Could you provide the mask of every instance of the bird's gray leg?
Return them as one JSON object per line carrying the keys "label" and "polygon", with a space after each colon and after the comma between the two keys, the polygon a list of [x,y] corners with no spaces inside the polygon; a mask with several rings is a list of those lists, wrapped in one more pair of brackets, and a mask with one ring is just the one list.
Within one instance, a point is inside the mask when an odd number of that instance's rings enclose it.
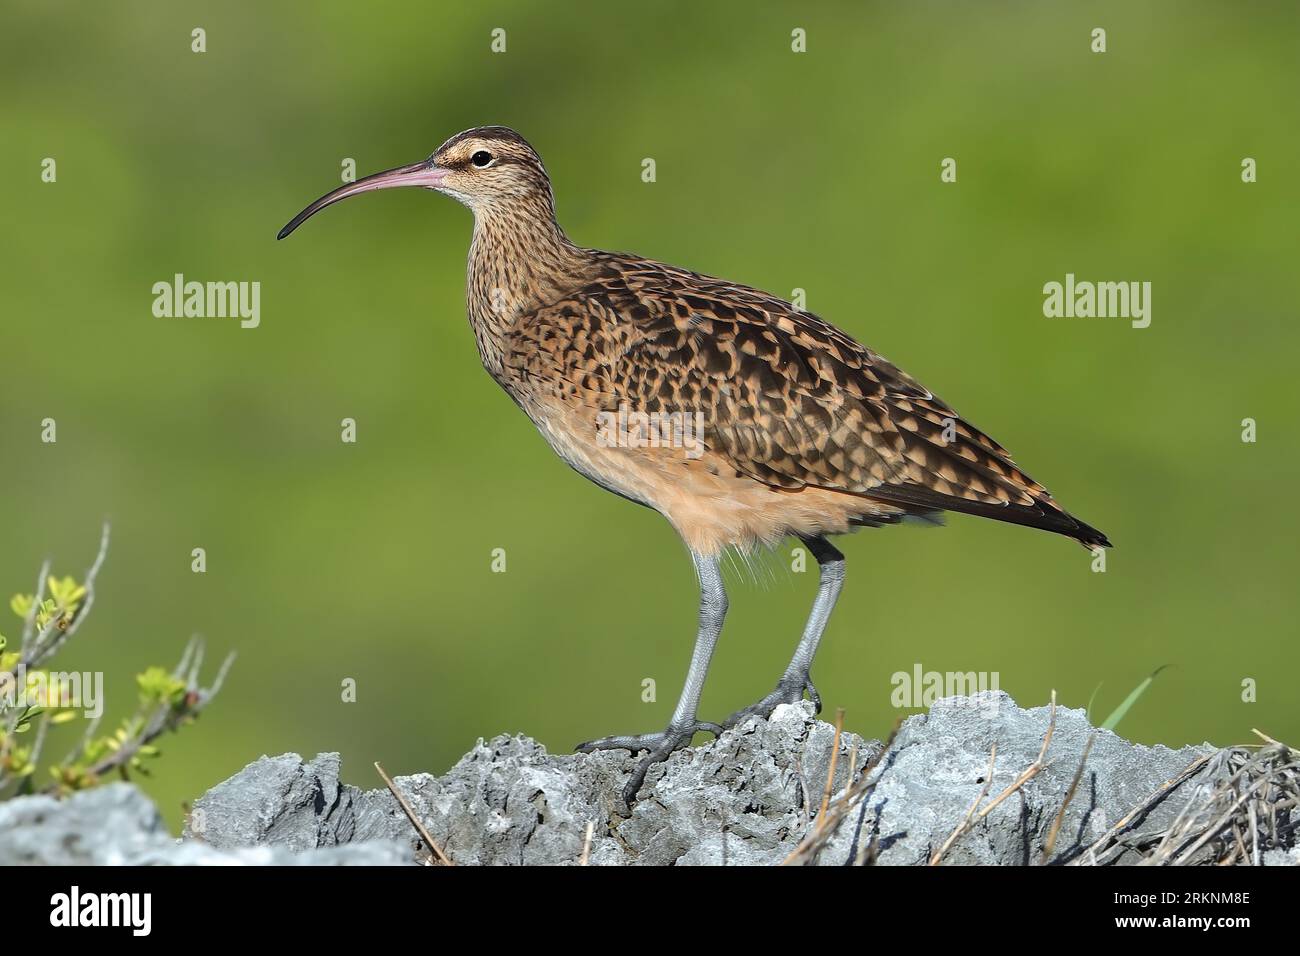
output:
{"label": "bird's gray leg", "polygon": [[723,625],[728,603],[718,559],[691,552],[700,584],[699,624],[694,650],[684,686],[668,727],[662,732],[636,735],[612,736],[580,744],[576,749],[584,754],[600,749],[626,749],[635,753],[646,749],[650,753],[637,766],[623,792],[624,802],[629,806],[633,803],[649,768],[690,743],[695,733],[704,730],[717,735],[723,730],[719,725],[696,720],[696,711],[714,649]]}
{"label": "bird's gray leg", "polygon": [[827,623],[839,595],[844,580],[845,564],[843,554],[823,537],[800,538],[813,554],[820,566],[820,578],[819,589],[802,635],[791,660],[774,691],[755,704],[734,713],[723,723],[728,729],[750,715],[766,717],[781,703],[795,703],[802,699],[806,689],[819,714],[822,708],[821,699],[810,677],[810,668]]}

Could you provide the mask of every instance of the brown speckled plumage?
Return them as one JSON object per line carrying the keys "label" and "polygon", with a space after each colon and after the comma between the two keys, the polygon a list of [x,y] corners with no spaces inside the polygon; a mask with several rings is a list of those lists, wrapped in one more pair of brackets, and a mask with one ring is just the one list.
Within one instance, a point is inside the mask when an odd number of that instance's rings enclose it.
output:
{"label": "brown speckled plumage", "polygon": [[[455,161],[459,152],[490,142],[524,172],[525,187],[478,210],[469,261],[468,310],[485,367],[530,415],[561,456],[594,481],[663,512],[691,546],[710,554],[728,545],[747,548],[792,534],[840,533],[854,525],[897,522],[903,515],[956,511],[1037,527],[1076,538],[1089,547],[1107,542],[1100,533],[1070,516],[995,443],[904,372],[825,321],[761,291],[641,258],[579,248],[557,226],[549,183],[537,155],[514,132],[479,130],[455,137],[434,154]],[[648,413],[703,413],[705,455],[694,462],[681,449],[601,447],[597,442],[597,414],[624,407]],[[703,502],[683,502],[693,491]]]}
{"label": "brown speckled plumage", "polygon": [[[696,720],[699,697],[728,604],[717,556],[729,546],[743,550],[796,535],[820,565],[819,592],[794,655],[773,692],[727,719],[728,726],[809,695],[821,707],[809,670],[844,579],[844,558],[826,536],[950,510],[1036,527],[1074,538],[1089,548],[1110,544],[1102,533],[1070,516],[994,442],[900,369],[816,316],[764,292],[638,257],[581,248],[570,242],[556,222],[550,183],[539,157],[517,133],[501,127],[481,127],[448,139],[428,160],[380,173],[336,190],[311,204],[280,232],[281,239],[318,210],[350,195],[391,186],[421,186],[453,196],[474,210],[475,225],[468,263],[467,307],[482,363],[564,460],[599,485],[663,513],[687,544],[700,582],[699,628],[686,682],[668,727],[660,733],[610,736],[578,748],[648,750],[623,789],[626,802],[634,800],[650,766],[691,741],[699,729],[719,733],[721,726]],[[625,416],[629,434],[612,442],[604,428]],[[684,418],[699,428],[691,431],[649,425],[656,414],[680,426]]]}

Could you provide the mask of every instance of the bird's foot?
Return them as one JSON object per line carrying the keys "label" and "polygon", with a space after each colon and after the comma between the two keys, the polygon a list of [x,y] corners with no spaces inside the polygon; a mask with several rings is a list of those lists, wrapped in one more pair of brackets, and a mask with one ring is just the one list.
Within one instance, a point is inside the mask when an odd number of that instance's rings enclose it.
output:
{"label": "bird's foot", "polygon": [[801,701],[806,690],[818,714],[822,711],[822,700],[808,674],[783,676],[773,691],[756,703],[734,713],[722,723],[727,730],[734,727],[750,716],[768,718],[776,707],[781,704],[793,704]]}
{"label": "bird's foot", "polygon": [[635,801],[650,768],[654,765],[665,760],[674,752],[688,746],[696,733],[705,731],[718,736],[724,731],[721,726],[708,722],[692,721],[688,723],[672,724],[662,732],[636,735],[609,736],[580,744],[574,749],[581,753],[591,753],[598,750],[625,749],[635,754],[646,750],[649,754],[640,761],[623,789],[622,796],[625,806],[630,808]]}

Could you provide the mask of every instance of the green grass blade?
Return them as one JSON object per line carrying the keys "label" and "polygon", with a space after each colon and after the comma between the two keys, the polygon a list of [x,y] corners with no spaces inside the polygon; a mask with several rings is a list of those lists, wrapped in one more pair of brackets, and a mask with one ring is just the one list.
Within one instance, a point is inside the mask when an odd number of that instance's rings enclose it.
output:
{"label": "green grass blade", "polygon": [[1101,725],[1102,729],[1113,730],[1126,715],[1131,708],[1150,686],[1155,678],[1167,665],[1162,665],[1145,678],[1106,719]]}
{"label": "green grass blade", "polygon": [[1103,683],[1099,682],[1090,696],[1085,709],[1085,716],[1091,726],[1092,724],[1092,719],[1093,705],[1097,695]]}

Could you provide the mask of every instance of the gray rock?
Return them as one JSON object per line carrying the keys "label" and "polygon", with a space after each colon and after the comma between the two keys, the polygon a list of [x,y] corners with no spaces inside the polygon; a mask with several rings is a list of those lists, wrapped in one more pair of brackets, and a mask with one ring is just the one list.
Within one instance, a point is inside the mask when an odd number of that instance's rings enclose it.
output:
{"label": "gray rock", "polygon": [[[619,818],[615,803],[633,760],[624,752],[553,756],[531,738],[503,736],[479,743],[442,777],[423,774],[396,778],[395,783],[433,838],[458,864],[561,864],[577,862],[582,854],[588,820],[595,825],[588,858],[596,864],[777,863],[792,850],[807,824],[808,807],[819,803],[834,737],[832,726],[813,719],[811,703],[778,708],[769,721],[754,719],[729,732],[713,745],[681,751],[652,771],[630,818]],[[324,847],[354,839],[406,840],[414,857],[427,855],[421,841],[388,789],[365,791],[337,784],[337,755],[329,754],[306,763],[296,755],[260,759],[195,801],[191,830],[215,845],[301,845],[304,833]],[[878,746],[847,733],[841,737],[837,787],[847,784],[851,749],[858,745],[860,769]]]}
{"label": "gray rock", "polygon": [[156,807],[136,788],[124,783],[116,783],[77,794],[63,801],[47,796],[18,797],[0,804],[0,865],[68,865],[89,864],[122,865],[157,848],[161,839],[169,840]]}
{"label": "gray rock", "polygon": [[351,790],[345,791],[339,781],[340,755],[327,752],[306,763],[296,754],[260,758],[232,777],[208,791],[192,810],[184,833],[219,848],[270,845],[296,851],[348,844],[354,839]]}
{"label": "gray rock", "polygon": [[[1021,710],[1005,692],[988,692],[971,696],[940,699],[928,713],[907,719],[878,772],[876,785],[866,803],[860,840],[880,839],[879,864],[924,864],[960,824],[984,786],[994,743],[998,754],[984,805],[1014,782],[1038,757],[1049,723],[1050,706]],[[1092,729],[1083,710],[1058,707],[1044,770],[997,807],[944,855],[944,864],[1039,864],[1046,839],[1075,775]],[[1079,787],[1063,819],[1050,862],[1068,862],[1168,780],[1178,775],[1199,757],[1217,750],[1208,744],[1175,750],[1131,744],[1110,731],[1098,730]],[[1177,800],[1158,804],[1134,831],[1135,838],[1167,827],[1177,810]],[[828,862],[843,862],[849,855],[856,828],[844,828],[823,854]],[[1131,854],[1118,862],[1135,862]]]}
{"label": "gray rock", "polygon": [[154,804],[132,784],[114,783],[60,800],[47,796],[25,796],[0,803],[0,866],[61,865],[398,865],[411,863],[409,848],[391,841],[378,841],[299,853],[281,845],[250,846],[225,851],[196,840],[178,840],[169,834]]}
{"label": "gray rock", "polygon": [[[435,842],[458,864],[575,864],[586,850],[592,865],[769,865],[779,863],[800,845],[816,819],[834,746],[834,727],[814,718],[811,703],[779,707],[768,720],[752,718],[704,746],[680,751],[652,771],[630,816],[618,804],[620,791],[636,760],[624,751],[554,756],[529,737],[504,735],[476,745],[447,774],[398,777],[395,783]],[[379,865],[425,861],[429,852],[387,788],[363,790],[340,782],[338,754],[321,754],[310,761],[290,754],[261,758],[196,800],[182,841],[168,835],[153,805],[129,784],[115,784],[60,800],[30,796],[0,804],[0,864],[73,863]],[[871,846],[879,864],[923,864],[961,822],[983,788],[994,743],[998,753],[984,805],[1013,782],[1038,756],[1049,719],[1049,707],[1022,710],[1004,693],[938,700],[928,714],[911,717],[873,771],[866,799],[854,805],[814,862],[840,866]],[[1036,864],[1092,731],[1083,711],[1058,708],[1045,768],[959,839],[943,857],[946,864]],[[1111,826],[1200,756],[1215,751],[1208,745],[1178,749],[1133,745],[1110,732],[1098,731],[1077,793],[1068,808],[1050,862],[1068,863]],[[840,738],[832,800],[859,777],[883,745],[846,732]],[[1186,796],[1188,783],[1175,798],[1155,805],[1127,836],[1136,841],[1167,826]],[[1267,863],[1296,863],[1295,853],[1275,850]]]}
{"label": "gray rock", "polygon": [[[753,718],[707,745],[678,752],[651,773],[631,815],[624,818],[615,802],[634,761],[624,752],[553,756],[531,738],[502,736],[478,744],[441,778],[423,773],[394,781],[434,840],[459,864],[572,864],[582,855],[588,821],[593,823],[589,862],[608,865],[776,864],[798,846],[818,811],[834,738],[834,727],[813,718],[811,703],[779,707],[768,720]],[[817,858],[824,865],[844,864],[862,846],[878,839],[877,863],[906,865],[924,863],[963,819],[982,787],[994,742],[999,748],[988,799],[1002,791],[1037,757],[1048,723],[1049,707],[1021,710],[1005,693],[939,700],[928,714],[911,717],[874,773],[875,787]],[[205,820],[204,837],[215,845],[335,846],[356,839],[404,840],[421,860],[428,853],[387,789],[363,791],[339,783],[337,754],[305,762],[296,755],[261,759],[196,801],[194,817]],[[1040,862],[1044,843],[1092,732],[1083,711],[1059,707],[1045,769],[959,840],[943,859],[950,864],[1017,864]],[[1068,862],[1117,820],[1212,747],[1165,748],[1136,746],[1109,732],[1099,730],[1080,787],[1063,820],[1051,862]],[[841,738],[834,792],[848,784],[850,763],[859,774],[882,746],[845,732]],[[1158,804],[1134,832],[1139,836],[1167,825],[1175,807]]]}

